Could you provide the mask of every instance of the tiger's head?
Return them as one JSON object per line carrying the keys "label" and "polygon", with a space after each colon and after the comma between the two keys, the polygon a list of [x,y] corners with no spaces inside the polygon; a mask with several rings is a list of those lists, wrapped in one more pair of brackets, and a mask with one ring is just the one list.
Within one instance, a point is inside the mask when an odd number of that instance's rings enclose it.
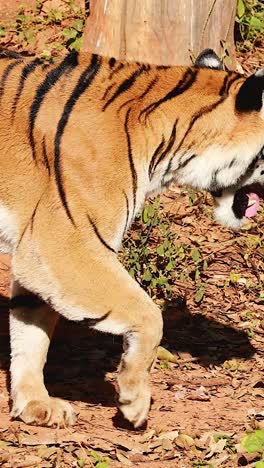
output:
{"label": "tiger's head", "polygon": [[[264,69],[257,72],[245,80],[240,87],[235,97],[235,110],[238,121],[237,125],[238,131],[240,122],[244,124],[248,127],[248,136],[242,145],[241,152],[237,151],[237,159],[232,159],[224,170],[222,170],[222,175],[216,173],[215,182],[215,187],[209,188],[215,200],[215,216],[216,220],[225,225],[234,229],[238,229],[246,223],[247,219],[255,216],[259,206],[260,198],[264,199]],[[195,63],[195,66],[201,68],[210,68],[222,70],[223,66],[218,56],[211,49],[207,49],[200,54]],[[229,181],[228,169],[235,164],[239,166],[243,165],[243,161],[249,161],[249,165],[241,172],[236,181]],[[244,156],[248,150],[248,155]],[[240,159],[242,164],[238,164]]]}

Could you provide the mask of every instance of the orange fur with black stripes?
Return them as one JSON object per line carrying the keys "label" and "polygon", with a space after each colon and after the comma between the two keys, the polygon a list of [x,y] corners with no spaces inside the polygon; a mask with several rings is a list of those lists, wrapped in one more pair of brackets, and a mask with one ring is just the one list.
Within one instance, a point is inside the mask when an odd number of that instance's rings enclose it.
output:
{"label": "orange fur with black stripes", "polygon": [[59,314],[69,319],[88,322],[95,329],[124,336],[125,346],[118,378],[119,406],[125,417],[137,427],[146,420],[150,404],[149,374],[162,334],[162,320],[160,310],[122,267],[116,255],[125,232],[149,194],[164,189],[171,181],[213,191],[236,188],[246,183],[252,172],[253,165],[264,144],[263,75],[253,76],[250,81],[235,73],[205,68],[203,60],[194,67],[165,67],[124,63],[90,54],[72,54],[55,63],[47,64],[38,59],[24,58],[8,52],[0,52],[0,158],[1,163],[0,188],[0,227],[2,248],[12,254],[13,281],[10,320],[11,342],[11,395],[13,402],[12,415],[32,424],[54,425],[74,422],[74,412],[67,402],[49,396],[43,382],[43,370],[50,340]]}

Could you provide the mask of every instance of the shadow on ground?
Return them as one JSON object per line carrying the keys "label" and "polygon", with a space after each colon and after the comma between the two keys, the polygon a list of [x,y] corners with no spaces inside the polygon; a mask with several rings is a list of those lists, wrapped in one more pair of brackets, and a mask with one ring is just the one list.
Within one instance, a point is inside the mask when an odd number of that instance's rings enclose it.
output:
{"label": "shadow on ground", "polygon": [[[121,337],[94,332],[81,325],[61,319],[52,342],[45,371],[45,379],[49,390],[52,395],[75,401],[81,401],[92,405],[115,406],[116,394],[113,375],[113,383],[110,374],[116,370],[122,351],[122,342]],[[163,345],[174,352],[187,352],[198,358],[201,365],[206,367],[212,364],[219,364],[234,357],[249,358],[255,351],[246,334],[230,326],[223,325],[216,320],[198,314],[194,315],[190,314],[183,300],[172,303],[167,303],[164,312],[164,334]],[[0,327],[0,368],[7,370],[7,386],[9,378],[8,373],[10,355],[8,329],[8,299],[0,297],[1,316]],[[108,379],[104,381],[105,373],[108,373]]]}

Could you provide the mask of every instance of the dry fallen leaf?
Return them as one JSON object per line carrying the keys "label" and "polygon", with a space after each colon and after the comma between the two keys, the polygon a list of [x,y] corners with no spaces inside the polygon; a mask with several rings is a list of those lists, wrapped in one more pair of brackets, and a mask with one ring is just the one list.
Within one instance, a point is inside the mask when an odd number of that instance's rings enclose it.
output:
{"label": "dry fallen leaf", "polygon": [[191,447],[193,447],[195,444],[194,439],[191,437],[185,434],[180,434],[175,440],[176,445],[181,448],[188,449]]}
{"label": "dry fallen leaf", "polygon": [[219,442],[212,442],[209,447],[210,448],[210,452],[209,453],[205,455],[205,459],[208,459],[212,457],[213,455],[217,453],[221,453],[224,449],[226,445],[227,441],[227,440],[223,438],[221,439],[217,441]]}
{"label": "dry fallen leaf", "polygon": [[158,437],[158,439],[167,439],[171,441],[173,441],[179,436],[179,432],[175,430],[176,431],[161,432]]}
{"label": "dry fallen leaf", "polygon": [[178,360],[176,356],[174,355],[169,351],[161,346],[158,347],[157,355],[157,359],[175,363],[179,361]]}
{"label": "dry fallen leaf", "polygon": [[132,466],[133,464],[129,459],[129,458],[119,451],[116,451],[116,456],[118,460],[122,463],[122,466]]}
{"label": "dry fallen leaf", "polygon": [[206,390],[203,386],[200,386],[198,389],[190,393],[187,397],[188,400],[204,401],[208,401],[210,400],[210,396]]}

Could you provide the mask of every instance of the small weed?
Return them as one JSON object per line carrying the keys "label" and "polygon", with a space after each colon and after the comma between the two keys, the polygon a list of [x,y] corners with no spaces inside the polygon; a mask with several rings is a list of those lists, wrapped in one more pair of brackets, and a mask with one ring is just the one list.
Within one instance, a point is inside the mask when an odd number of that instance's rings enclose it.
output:
{"label": "small weed", "polygon": [[159,365],[160,369],[165,370],[169,369],[170,368],[169,363],[167,360],[163,360],[161,361],[160,361]]}
{"label": "small weed", "polygon": [[232,453],[236,453],[237,451],[234,440],[233,440],[231,436],[224,434],[218,434],[214,436],[215,441],[217,442],[222,439],[226,440],[225,449]]}
{"label": "small weed", "polygon": [[159,213],[160,203],[159,197],[153,201],[147,203],[141,214],[141,222],[139,219],[135,224],[133,233],[129,234],[125,240],[124,245],[122,259],[124,264],[131,276],[137,280],[149,293],[153,297],[169,298],[171,294],[171,288],[175,274],[177,264],[185,258],[186,254],[184,246],[178,244],[176,235],[171,232],[169,220],[164,213]]}
{"label": "small weed", "polygon": [[239,47],[241,51],[245,51],[252,50],[257,41],[263,39],[264,35],[263,33],[264,29],[264,3],[259,0],[238,0],[237,7],[236,22],[239,35]]}
{"label": "small weed", "polygon": [[137,219],[125,239],[121,256],[121,260],[132,277],[155,299],[161,299],[170,300],[172,297],[172,287],[176,280],[183,282],[189,277],[193,279],[196,287],[195,300],[199,304],[205,296],[207,284],[201,281],[201,273],[206,270],[208,266],[207,260],[203,259],[199,248],[191,248],[190,244],[179,243],[177,235],[171,229],[173,222],[169,214],[165,211],[160,209],[160,198],[154,200],[147,203],[144,208],[139,219]]}
{"label": "small weed", "polygon": [[108,457],[103,457],[95,451],[91,451],[90,454],[91,458],[92,457],[94,465],[95,468],[109,468],[109,464],[110,460]]}
{"label": "small weed", "polygon": [[62,33],[66,41],[67,49],[72,50],[79,51],[81,47],[82,43],[82,37],[81,37],[84,25],[84,21],[82,19],[78,19],[73,23],[72,27],[64,29]]}

